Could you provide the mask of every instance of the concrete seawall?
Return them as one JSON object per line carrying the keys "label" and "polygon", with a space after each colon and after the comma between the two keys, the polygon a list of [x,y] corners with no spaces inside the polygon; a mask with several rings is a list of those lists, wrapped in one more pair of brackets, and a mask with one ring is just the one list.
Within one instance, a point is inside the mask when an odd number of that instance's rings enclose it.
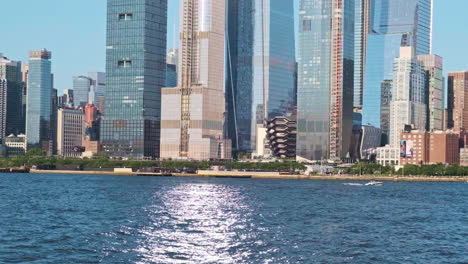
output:
{"label": "concrete seawall", "polygon": [[189,177],[212,178],[240,178],[263,179],[312,180],[360,181],[395,181],[418,182],[468,182],[468,176],[460,177],[418,176],[375,176],[371,175],[355,176],[330,175],[322,176],[287,175],[283,175],[273,172],[270,174],[264,172],[260,173],[242,172],[237,172],[233,173],[221,171],[217,172],[209,172],[205,171],[200,174],[188,174],[174,173],[170,174],[160,173],[130,172],[93,171],[75,171],[53,170],[31,170],[30,173],[39,174],[68,174],[91,175],[127,176],[156,176]]}

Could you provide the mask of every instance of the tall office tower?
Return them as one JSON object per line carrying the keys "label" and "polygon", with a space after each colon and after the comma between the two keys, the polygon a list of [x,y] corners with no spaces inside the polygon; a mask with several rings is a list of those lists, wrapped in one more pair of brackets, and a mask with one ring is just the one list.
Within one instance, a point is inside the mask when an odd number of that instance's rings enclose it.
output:
{"label": "tall office tower", "polygon": [[88,103],[89,95],[92,83],[92,79],[86,76],[75,76],[77,77],[73,77],[73,84],[74,98],[75,106],[77,107],[84,106]]}
{"label": "tall office tower", "polygon": [[57,118],[57,155],[64,157],[80,157],[82,152],[78,151],[81,147],[83,142],[83,134],[84,130],[83,119],[83,111],[80,109],[72,109],[62,108],[58,109]]}
{"label": "tall office tower", "polygon": [[422,62],[422,64],[426,73],[426,101],[427,111],[426,115],[427,119],[426,124],[426,131],[443,130],[444,111],[444,99],[443,68],[443,61],[442,57],[435,55],[418,55],[417,59]]}
{"label": "tall office tower", "polygon": [[468,71],[463,72],[452,72],[448,73],[448,84],[447,91],[448,89],[447,104],[447,127],[454,130],[458,132],[468,130]]}
{"label": "tall office tower", "polygon": [[51,72],[51,52],[44,49],[40,50],[29,52],[30,59],[29,62],[29,68],[27,90],[26,131],[28,146],[28,148],[33,147],[41,148],[45,151],[49,151],[52,144],[52,132],[51,121],[53,78]]}
{"label": "tall office tower", "polygon": [[354,52],[354,14],[355,8],[354,1],[332,0],[302,0],[300,6],[299,36],[298,103],[297,109],[298,121],[297,154],[300,157],[313,160],[332,159],[337,160],[345,158],[348,152],[352,133],[353,112]]}
{"label": "tall office tower", "polygon": [[[57,129],[58,115],[57,117],[58,111],[58,93],[57,89],[53,88],[52,90],[51,105],[51,123],[50,121],[51,127],[51,139],[48,152],[51,155],[56,155],[57,153]],[[53,74],[52,76],[52,80],[54,78]]]}
{"label": "tall office tower", "polygon": [[367,46],[363,98],[363,123],[375,126],[380,128],[381,96],[382,85],[386,85],[386,80],[392,80],[394,59],[399,56],[399,50],[401,46],[411,46],[415,47],[416,55],[423,54],[431,54],[432,30],[432,0],[374,0],[371,5],[371,13],[369,33],[367,39]]}
{"label": "tall office tower", "polygon": [[106,85],[105,100],[105,116],[101,129],[101,142],[103,146],[103,154],[113,157],[122,157],[138,159],[147,157],[154,158],[159,154],[161,103],[161,88],[165,85],[167,17],[167,0],[134,0],[130,1],[114,0],[108,0],[107,33]]}
{"label": "tall office tower", "polygon": [[13,134],[17,135],[24,132],[23,121],[22,100],[23,86],[21,72],[21,62],[13,61],[8,59],[1,54],[0,55],[0,142],[6,136]]}
{"label": "tall office tower", "polygon": [[225,107],[224,84],[225,10],[225,1],[211,0],[183,0],[181,8],[181,23],[178,88],[163,88],[162,105],[161,158],[190,159],[197,160],[220,159],[230,158],[230,141],[224,139],[224,121]]}
{"label": "tall office tower", "polygon": [[23,84],[22,93],[22,117],[23,115],[22,122],[22,127],[25,134],[26,120],[26,115],[27,95],[27,88],[29,69],[29,64],[25,63],[23,63],[22,66],[22,80]]}
{"label": "tall office tower", "polygon": [[226,102],[228,107],[229,131],[229,136],[233,142],[235,150],[242,152],[253,152],[256,148],[256,138],[257,125],[264,124],[265,119],[271,119],[278,116],[290,116],[295,109],[296,75],[294,21],[294,1],[270,0],[242,0],[234,1],[230,0],[228,4],[228,24]]}
{"label": "tall office tower", "polygon": [[390,104],[390,133],[389,137],[391,146],[399,146],[400,140],[400,134],[405,130],[405,126],[410,125],[415,129],[425,132],[426,126],[426,87],[425,83],[426,79],[425,72],[422,63],[415,57],[415,51],[413,47],[400,47],[400,56],[394,60],[394,70],[393,83],[392,100]]}
{"label": "tall office tower", "polygon": [[88,100],[87,104],[93,104],[97,106],[101,106],[103,104],[103,100],[105,95],[106,81],[106,74],[102,72],[88,72],[88,77],[92,80],[89,93],[88,96]]}
{"label": "tall office tower", "polygon": [[355,56],[354,79],[354,107],[362,110],[363,100],[363,96],[364,78],[366,58],[367,44],[367,39],[369,31],[371,10],[371,0],[355,0]]}

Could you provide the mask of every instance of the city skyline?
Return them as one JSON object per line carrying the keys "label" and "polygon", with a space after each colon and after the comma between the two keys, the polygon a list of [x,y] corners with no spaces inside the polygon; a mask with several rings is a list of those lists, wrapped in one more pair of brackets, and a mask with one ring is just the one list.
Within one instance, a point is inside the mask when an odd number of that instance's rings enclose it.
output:
{"label": "city skyline", "polygon": [[[55,78],[55,87],[61,95],[62,90],[72,87],[73,76],[84,75],[91,71],[105,71],[105,60],[106,0],[84,0],[75,3],[56,0],[46,0],[47,4],[43,1],[32,2],[25,6],[21,1],[9,1],[1,4],[7,10],[21,10],[24,16],[34,18],[34,27],[31,26],[33,20],[27,19],[17,20],[15,12],[4,12],[5,21],[15,21],[15,26],[6,28],[3,33],[4,37],[15,41],[3,43],[0,49],[0,53],[12,60],[26,62],[28,58],[28,51],[46,48],[54,52],[54,61],[52,70]],[[455,9],[449,7],[466,5],[465,0],[453,0],[450,5],[445,5],[443,0],[434,0],[433,43],[433,53],[443,57],[445,62],[444,69],[444,75],[452,71],[462,71],[468,68],[468,59],[464,56],[459,56],[465,52],[464,43],[468,42],[468,33],[460,34],[468,25],[468,18],[464,16],[464,8]],[[168,49],[177,47],[177,38],[174,33],[178,25],[170,25],[178,20],[178,1],[168,1]],[[298,17],[297,12],[298,0],[295,0],[295,16],[296,24]],[[82,18],[83,12],[88,15],[85,23]],[[63,12],[58,13],[49,7],[52,7]],[[37,30],[46,27],[47,31]]]}

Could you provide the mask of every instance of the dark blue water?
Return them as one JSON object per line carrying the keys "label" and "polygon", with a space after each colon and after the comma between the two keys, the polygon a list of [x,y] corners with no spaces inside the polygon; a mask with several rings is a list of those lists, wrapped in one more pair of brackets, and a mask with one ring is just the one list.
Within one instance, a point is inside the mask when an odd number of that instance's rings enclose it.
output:
{"label": "dark blue water", "polygon": [[341,182],[329,181],[169,178],[56,175],[0,174],[0,263],[426,263],[468,263],[468,183],[387,183],[381,187],[346,186]]}

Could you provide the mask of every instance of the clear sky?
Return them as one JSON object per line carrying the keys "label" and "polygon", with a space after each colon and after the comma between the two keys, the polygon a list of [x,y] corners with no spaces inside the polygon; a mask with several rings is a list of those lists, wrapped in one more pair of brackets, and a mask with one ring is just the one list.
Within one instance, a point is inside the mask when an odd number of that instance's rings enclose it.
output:
{"label": "clear sky", "polygon": [[[81,0],[77,1],[63,0],[1,0],[1,18],[0,52],[14,60],[28,60],[28,50],[46,48],[53,52],[53,71],[55,75],[55,86],[59,91],[72,87],[72,76],[83,75],[90,71],[105,71],[106,0]],[[445,71],[453,71],[468,70],[468,17],[465,12],[468,8],[468,0],[434,0],[434,21],[433,52],[444,57]],[[176,38],[173,32],[178,19],[178,0],[169,0],[168,47],[172,47]],[[287,1],[296,1],[296,8],[298,0],[283,0]]]}

